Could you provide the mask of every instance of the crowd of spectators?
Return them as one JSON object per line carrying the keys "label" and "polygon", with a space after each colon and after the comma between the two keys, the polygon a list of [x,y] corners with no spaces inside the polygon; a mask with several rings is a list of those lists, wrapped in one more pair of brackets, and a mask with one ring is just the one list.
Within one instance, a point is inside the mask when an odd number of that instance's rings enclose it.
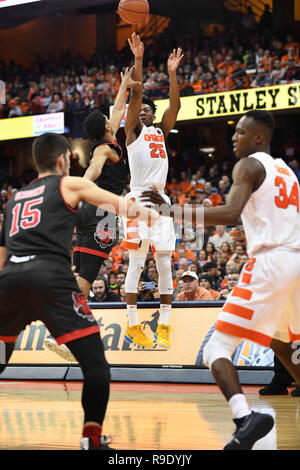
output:
{"label": "crowd of spectators", "polygon": [[[287,83],[300,80],[299,42],[289,34],[284,38],[275,38],[267,26],[257,25],[249,13],[243,17],[243,33],[229,27],[214,32],[208,37],[198,31],[173,41],[170,35],[166,35],[153,43],[150,49],[146,47],[144,75],[144,94],[156,99],[168,97],[167,52],[179,44],[184,51],[184,59],[178,70],[178,79],[181,96]],[[0,60],[0,75],[6,83],[6,105],[0,105],[0,117],[6,118],[64,111],[71,138],[83,138],[82,123],[87,113],[96,108],[100,108],[105,112],[114,101],[120,84],[120,72],[132,59],[127,48],[118,53],[97,51],[90,59],[64,52],[59,58],[50,55],[45,59],[38,56],[29,69],[11,62],[7,64]],[[177,238],[176,249],[173,254],[173,300],[224,300],[236,283],[241,269],[248,259],[247,246],[242,227],[210,227],[188,224],[183,225],[175,220],[175,230]],[[187,164],[187,170],[179,172],[170,171],[166,189],[172,203],[181,205],[189,203],[216,206],[224,204],[231,185],[231,165],[224,161],[221,166],[213,162],[199,165],[194,172]],[[128,267],[128,251],[121,247],[122,225],[121,220],[118,229],[119,238],[112,250],[110,256],[103,264],[90,292],[90,301],[125,301],[124,283]],[[154,254],[150,249],[138,288],[138,301],[153,301],[159,299],[158,276]],[[30,182],[36,175],[34,170],[27,170],[17,178],[0,180],[0,225],[7,202],[17,189]],[[291,146],[287,145],[286,154],[288,163],[300,179],[299,162],[295,153],[289,154]],[[73,160],[70,174],[81,175],[78,162]],[[150,290],[148,282],[155,283]]]}
{"label": "crowd of spectators", "polygon": [[[181,96],[186,96],[295,82],[300,80],[300,40],[289,34],[282,38],[275,37],[267,26],[263,28],[247,20],[248,16],[244,15],[243,29],[229,27],[217,28],[209,37],[200,29],[173,40],[170,31],[160,37],[145,51],[144,72],[144,94],[154,99],[168,98],[169,86],[166,62],[169,51],[180,44],[184,52],[184,58],[177,72]],[[73,55],[68,51],[63,51],[59,58],[51,54],[46,58],[37,56],[31,67],[24,67],[12,61],[8,64],[0,60],[0,75],[6,86],[6,104],[0,105],[0,117],[6,118],[64,111],[67,125],[73,138],[83,138],[82,122],[86,114],[95,107],[106,111],[113,104],[120,85],[120,72],[133,61],[127,46],[120,52],[97,51],[89,58],[82,57],[79,53]]]}

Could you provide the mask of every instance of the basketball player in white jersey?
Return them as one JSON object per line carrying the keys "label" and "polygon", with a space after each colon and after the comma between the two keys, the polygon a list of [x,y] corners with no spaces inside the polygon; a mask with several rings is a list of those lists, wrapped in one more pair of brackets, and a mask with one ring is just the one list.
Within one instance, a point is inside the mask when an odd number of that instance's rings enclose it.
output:
{"label": "basketball player in white jersey", "polygon": [[[176,71],[183,56],[180,47],[172,52],[167,62],[170,85],[169,95],[170,99],[169,106],[163,115],[160,127],[153,127],[155,116],[155,106],[151,99],[143,98],[141,84],[132,88],[125,125],[126,141],[131,178],[130,187],[130,192],[127,196],[137,201],[142,191],[151,188],[154,183],[159,191],[163,195],[168,172],[168,159],[165,141],[170,131],[174,127],[180,107],[180,98],[176,75]],[[125,282],[128,322],[125,337],[126,341],[145,348],[153,346],[153,341],[144,334],[138,318],[137,307],[137,289],[140,276],[143,269],[150,245],[154,252],[159,277],[160,307],[160,320],[155,335],[158,344],[168,348],[170,344],[170,329],[169,320],[171,309],[173,290],[173,285],[171,263],[172,252],[174,251],[176,238],[172,219],[163,216],[154,225],[152,230],[148,230],[146,224],[124,220],[124,239],[121,245],[129,250],[129,266]],[[134,79],[142,83],[144,46],[139,36],[134,33],[128,41],[134,57],[134,64],[135,68]]]}
{"label": "basketball player in white jersey", "polygon": [[[235,225],[241,216],[247,241],[249,260],[242,270],[238,284],[229,295],[219,315],[214,332],[204,350],[204,362],[210,369],[219,387],[230,406],[236,427],[232,440],[225,446],[225,450],[244,450],[251,449],[255,442],[268,433],[273,426],[274,420],[270,415],[251,411],[240,386],[237,373],[231,359],[233,353],[243,338],[266,347],[270,346],[293,377],[300,385],[300,366],[297,361],[293,361],[294,350],[290,343],[300,341],[300,232],[299,185],[296,175],[281,158],[272,158],[270,154],[270,145],[275,125],[272,115],[266,111],[254,110],[243,116],[237,124],[233,140],[233,150],[239,160],[233,170],[233,184],[226,200],[226,205],[213,208],[204,208],[204,220],[206,225]],[[163,204],[158,193],[150,191],[144,193],[142,200],[158,204]],[[192,209],[194,217],[196,211]]]}

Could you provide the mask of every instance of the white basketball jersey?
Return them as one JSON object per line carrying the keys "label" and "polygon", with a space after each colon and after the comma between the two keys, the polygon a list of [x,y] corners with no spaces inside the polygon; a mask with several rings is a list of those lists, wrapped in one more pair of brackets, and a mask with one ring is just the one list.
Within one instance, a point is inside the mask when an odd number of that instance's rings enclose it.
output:
{"label": "white basketball jersey", "polygon": [[127,148],[129,165],[131,177],[130,186],[131,190],[151,188],[154,184],[159,191],[163,191],[165,187],[169,167],[166,147],[164,137],[162,130],[153,126],[147,127],[143,125],[142,131],[136,140],[130,144]]}
{"label": "white basketball jersey", "polygon": [[246,233],[248,254],[252,256],[263,248],[283,247],[292,250],[300,250],[300,224],[299,201],[299,185],[298,180],[295,174],[282,159],[274,159],[268,154],[261,152],[257,152],[247,158],[255,158],[264,166],[266,173],[265,179],[261,186],[253,193],[242,211],[241,218]]}

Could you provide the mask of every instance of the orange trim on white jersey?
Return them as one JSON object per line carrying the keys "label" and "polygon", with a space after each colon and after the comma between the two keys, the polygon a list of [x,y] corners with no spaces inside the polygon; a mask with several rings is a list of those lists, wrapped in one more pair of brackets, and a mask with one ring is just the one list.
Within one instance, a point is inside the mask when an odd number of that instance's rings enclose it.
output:
{"label": "orange trim on white jersey", "polygon": [[137,249],[139,248],[139,244],[137,243],[129,242],[125,240],[122,240],[121,244],[120,246],[126,249],[138,250]]}
{"label": "orange trim on white jersey", "polygon": [[234,336],[239,337],[243,339],[247,339],[254,342],[266,347],[269,347],[272,340],[272,338],[262,333],[252,330],[248,329],[220,320],[218,320],[216,324],[216,330]]}

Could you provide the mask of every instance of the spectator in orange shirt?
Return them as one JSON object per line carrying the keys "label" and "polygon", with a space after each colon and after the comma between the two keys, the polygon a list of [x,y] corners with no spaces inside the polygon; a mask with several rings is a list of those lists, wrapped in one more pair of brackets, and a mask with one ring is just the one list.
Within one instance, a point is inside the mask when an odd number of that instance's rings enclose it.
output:
{"label": "spectator in orange shirt", "polygon": [[170,197],[177,195],[179,186],[177,179],[174,177],[172,177],[170,182],[167,182],[166,187],[167,191],[168,190]]}
{"label": "spectator in orange shirt", "polygon": [[191,83],[190,83],[193,88],[194,92],[194,94],[200,94],[198,93],[202,92],[202,82],[203,82],[196,73],[194,73],[192,79]]}
{"label": "spectator in orange shirt", "polygon": [[185,258],[189,261],[188,262],[196,261],[196,257],[193,251],[191,250],[189,250],[184,247],[180,247],[174,252],[173,253],[173,258],[174,262],[178,262],[181,258]]}
{"label": "spectator in orange shirt", "polygon": [[217,69],[220,70],[220,69],[224,69],[226,73],[226,75],[231,75],[233,70],[234,64],[231,56],[227,55],[224,60],[225,61],[221,62],[217,65]]}
{"label": "spectator in orange shirt", "polygon": [[105,79],[110,83],[112,81],[119,85],[120,85],[120,75],[116,66],[113,65],[109,67],[109,71],[105,74]]}
{"label": "spectator in orange shirt", "polygon": [[296,49],[300,49],[300,44],[294,39],[293,35],[289,34],[288,36],[287,34],[287,42],[284,47],[284,49],[288,49],[292,47]]}
{"label": "spectator in orange shirt", "polygon": [[274,59],[271,55],[271,54],[270,50],[265,50],[264,57],[261,59],[259,64],[257,65],[265,70],[265,72],[271,72]]}
{"label": "spectator in orange shirt", "polygon": [[193,271],[187,271],[183,273],[181,278],[183,282],[183,290],[177,295],[176,300],[179,301],[189,301],[210,300],[214,300],[214,298],[210,292],[206,289],[200,286],[197,274]]}
{"label": "spectator in orange shirt", "polygon": [[181,181],[179,182],[178,189],[178,203],[182,206],[185,202],[189,202],[190,200],[189,194],[192,187],[188,179],[187,174],[184,170],[182,173],[181,171]]}
{"label": "spectator in orange shirt", "polygon": [[231,71],[231,73],[228,73],[228,77],[227,84],[228,90],[233,90],[249,88],[250,82],[249,76],[245,70],[245,65],[241,63],[241,61],[240,60],[236,60],[234,64],[234,66]]}
{"label": "spectator in orange shirt", "polygon": [[287,54],[283,55],[281,58],[281,66],[283,67],[287,67],[288,65],[290,60],[295,60],[297,64],[299,61],[299,56],[297,51],[298,50],[293,47],[290,47],[287,52]]}
{"label": "spectator in orange shirt", "polygon": [[211,195],[207,197],[211,200],[212,204],[213,207],[218,206],[224,204],[222,196],[219,194],[217,188],[213,187],[211,191]]}
{"label": "spectator in orange shirt", "polygon": [[227,74],[225,69],[221,68],[218,71],[217,76],[218,80],[217,81],[216,88],[218,92],[223,92],[227,90],[227,79],[226,81]]}
{"label": "spectator in orange shirt", "polygon": [[190,194],[192,199],[194,199],[196,196],[197,192],[199,192],[199,190],[204,190],[204,184],[198,181],[198,177],[197,174],[193,174],[195,175],[192,175],[191,184]]}
{"label": "spectator in orange shirt", "polygon": [[114,262],[114,265],[121,265],[122,263],[122,259],[124,251],[126,251],[125,247],[124,249],[119,243],[112,248],[110,255],[112,258]]}

